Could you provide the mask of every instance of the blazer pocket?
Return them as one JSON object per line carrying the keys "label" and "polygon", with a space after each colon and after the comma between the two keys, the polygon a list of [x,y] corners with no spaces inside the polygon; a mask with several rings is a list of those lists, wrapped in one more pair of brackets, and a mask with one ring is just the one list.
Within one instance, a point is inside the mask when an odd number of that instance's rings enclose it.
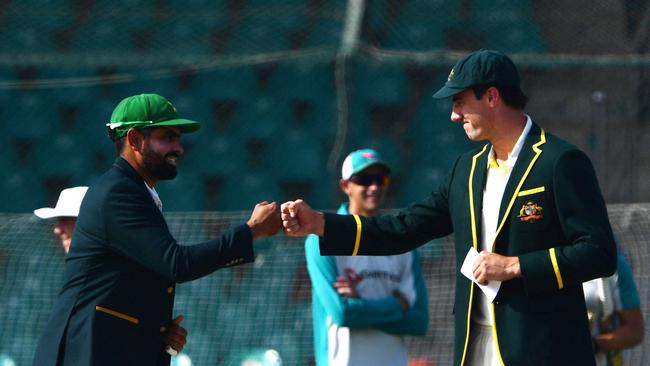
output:
{"label": "blazer pocket", "polygon": [[129,322],[135,324],[139,324],[140,320],[139,319],[118,311],[113,310],[102,306],[97,306],[95,307],[96,311],[104,313],[112,316]]}
{"label": "blazer pocket", "polygon": [[543,186],[535,188],[534,188],[521,191],[516,195],[519,197],[526,196],[534,194],[543,192],[545,191],[545,187]]}

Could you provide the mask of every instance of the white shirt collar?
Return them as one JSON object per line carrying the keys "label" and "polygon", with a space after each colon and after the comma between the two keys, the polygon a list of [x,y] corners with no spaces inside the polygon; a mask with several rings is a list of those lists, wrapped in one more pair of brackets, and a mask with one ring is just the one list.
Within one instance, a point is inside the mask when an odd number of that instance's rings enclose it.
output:
{"label": "white shirt collar", "polygon": [[[513,167],[523,146],[525,140],[532,126],[532,121],[530,117],[526,114],[526,124],[523,130],[506,161],[504,166]],[[495,159],[495,154],[494,149],[492,144],[488,156],[488,168],[490,167],[490,163]]]}
{"label": "white shirt collar", "polygon": [[160,211],[162,212],[162,203],[157,192],[156,192],[155,188],[149,187],[147,183],[145,181],[145,186],[149,192],[154,202]]}

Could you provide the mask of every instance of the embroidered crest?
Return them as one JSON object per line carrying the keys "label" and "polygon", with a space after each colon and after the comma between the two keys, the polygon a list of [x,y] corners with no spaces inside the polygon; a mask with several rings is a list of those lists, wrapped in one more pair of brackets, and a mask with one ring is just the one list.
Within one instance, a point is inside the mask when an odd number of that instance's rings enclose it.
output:
{"label": "embroidered crest", "polygon": [[450,81],[454,74],[454,70],[453,67],[448,76],[447,82],[448,81]]}
{"label": "embroidered crest", "polygon": [[528,201],[527,203],[523,205],[519,212],[519,217],[522,222],[533,222],[542,218],[543,216],[542,214],[543,208],[532,201]]}

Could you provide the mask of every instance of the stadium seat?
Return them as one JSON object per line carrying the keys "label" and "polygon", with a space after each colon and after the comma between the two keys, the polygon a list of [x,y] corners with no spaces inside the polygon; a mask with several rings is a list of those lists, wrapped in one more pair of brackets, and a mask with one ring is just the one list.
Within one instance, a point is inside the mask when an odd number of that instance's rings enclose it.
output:
{"label": "stadium seat", "polygon": [[90,175],[94,170],[94,156],[88,153],[92,144],[86,141],[72,130],[58,131],[52,134],[45,143],[35,146],[35,171],[41,177],[56,177],[67,178],[70,185],[86,185],[90,179]]}
{"label": "stadium seat", "polygon": [[272,175],[264,172],[258,172],[242,170],[239,174],[234,174],[228,178],[218,195],[217,204],[217,209],[229,211],[238,210],[251,210],[256,203],[266,200],[278,200],[282,199],[281,193],[276,181]]}
{"label": "stadium seat", "polygon": [[229,1],[227,0],[167,0],[166,4],[167,4],[171,13],[176,14],[181,14],[189,16],[208,16],[212,17],[221,15],[223,16],[227,8]]}
{"label": "stadium seat", "polygon": [[281,96],[277,97],[272,95],[260,95],[254,98],[251,94],[252,98],[240,101],[240,105],[234,115],[230,128],[233,134],[244,141],[252,138],[257,139],[267,139],[271,143],[278,143],[275,139],[281,137],[287,129],[292,119],[288,100]]}
{"label": "stadium seat", "polygon": [[315,18],[313,26],[307,37],[305,44],[306,47],[315,47],[331,49],[335,49],[339,48],[342,41],[343,25],[343,19],[334,18],[335,14],[323,14],[323,16]]}
{"label": "stadium seat", "polygon": [[443,50],[446,46],[446,32],[444,28],[438,27],[435,23],[431,24],[411,23],[402,27],[396,27],[387,32],[386,38],[382,46],[388,49],[399,50],[421,51],[436,50]]}
{"label": "stadium seat", "polygon": [[6,172],[2,181],[0,191],[5,193],[0,203],[0,212],[31,212],[34,208],[43,207],[48,203],[45,197],[45,191],[42,183],[34,173],[27,169],[17,169]]}
{"label": "stadium seat", "polygon": [[243,170],[247,165],[247,155],[246,146],[236,139],[227,136],[219,135],[210,135],[200,129],[192,138],[196,137],[191,145],[186,149],[186,153],[181,159],[181,165],[191,168],[193,172],[207,176],[226,177]]}
{"label": "stadium seat", "polygon": [[326,170],[327,158],[319,137],[307,135],[298,130],[290,130],[282,140],[269,144],[264,162],[266,166],[272,167],[274,175],[279,179],[309,179],[319,176],[322,171]]}
{"label": "stadium seat", "polygon": [[289,32],[300,29],[303,25],[305,19],[303,14],[296,10],[285,6],[281,8],[276,7],[272,6],[263,6],[242,19],[242,21],[233,31],[227,48],[227,52],[242,54],[249,54],[269,52],[279,52],[289,50]]}
{"label": "stadium seat", "polygon": [[[9,49],[16,53],[29,52],[43,53],[55,51],[56,47],[54,36],[55,32],[72,24],[72,20],[70,16],[62,15],[19,15],[8,18],[8,23],[3,31],[3,37],[0,37],[0,47],[3,49]],[[43,7],[42,2],[38,7]]]}
{"label": "stadium seat", "polygon": [[334,70],[331,63],[327,62],[308,63],[306,62],[297,62],[293,63],[280,63],[269,81],[269,89],[280,91],[282,94],[292,98],[300,98],[309,100],[331,98],[334,93]]}
{"label": "stadium seat", "polygon": [[479,34],[484,36],[482,45],[486,48],[495,49],[507,53],[538,53],[543,52],[545,48],[542,34],[538,26],[535,22],[533,5],[530,0],[514,2],[503,0],[488,2],[473,0],[472,5],[472,16],[471,27]]}
{"label": "stadium seat", "polygon": [[408,95],[408,83],[401,65],[392,65],[362,64],[356,64],[351,71],[351,79],[353,83],[353,94],[366,103],[372,102],[377,103],[389,103],[398,104],[404,102]]}
{"label": "stadium seat", "polygon": [[50,98],[48,91],[44,90],[21,90],[17,91],[12,91],[7,97],[7,103],[13,107],[9,108],[2,108],[0,111],[0,120],[7,121],[13,121],[13,123],[7,123],[5,132],[14,137],[29,138],[39,138],[47,136],[54,130],[56,119],[55,105]]}
{"label": "stadium seat", "polygon": [[214,100],[231,100],[238,101],[246,98],[256,90],[256,84],[255,77],[250,67],[223,67],[198,73],[191,82],[189,93],[202,96]]}
{"label": "stadium seat", "polygon": [[458,24],[460,20],[460,9],[462,0],[430,0],[428,1],[408,1],[403,3],[400,9],[399,18],[404,26],[418,24],[422,24],[435,29],[445,29],[451,26]]}
{"label": "stadium seat", "polygon": [[183,13],[174,13],[174,15],[155,27],[152,42],[152,51],[161,54],[176,53],[199,55],[206,55],[212,53],[210,35],[212,30],[222,27],[226,23],[227,19],[222,16],[190,16]]}

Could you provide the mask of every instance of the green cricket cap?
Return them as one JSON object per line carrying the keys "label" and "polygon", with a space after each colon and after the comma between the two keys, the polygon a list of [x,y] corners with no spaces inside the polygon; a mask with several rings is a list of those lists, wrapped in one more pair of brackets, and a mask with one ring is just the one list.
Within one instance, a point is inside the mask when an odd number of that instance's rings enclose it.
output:
{"label": "green cricket cap", "polygon": [[481,49],[465,56],[458,61],[452,69],[445,84],[432,96],[439,99],[450,97],[474,86],[483,85],[512,86],[520,90],[520,77],[516,67],[511,59],[498,51]]}
{"label": "green cricket cap", "polygon": [[112,139],[117,140],[125,136],[130,128],[142,129],[145,128],[167,126],[174,126],[179,127],[182,133],[188,133],[196,131],[200,128],[200,123],[191,120],[180,118],[175,107],[164,97],[157,94],[140,94],[125,98],[116,106],[112,113],[110,121],[107,125],[114,133]]}

